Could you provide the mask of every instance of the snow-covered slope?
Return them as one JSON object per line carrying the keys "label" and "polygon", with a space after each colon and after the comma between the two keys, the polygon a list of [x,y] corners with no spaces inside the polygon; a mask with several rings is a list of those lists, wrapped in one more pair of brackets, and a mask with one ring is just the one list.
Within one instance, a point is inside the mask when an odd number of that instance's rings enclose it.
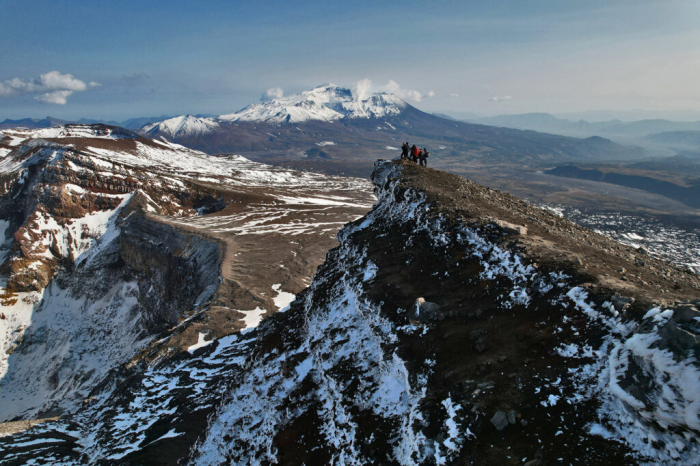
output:
{"label": "snow-covered slope", "polygon": [[314,120],[330,122],[344,118],[379,118],[398,115],[407,105],[405,101],[391,94],[379,93],[368,96],[361,96],[353,95],[352,91],[332,85],[324,85],[297,95],[275,99],[259,104],[253,104],[238,112],[226,115],[222,115],[218,118],[223,121],[256,121],[274,124],[287,123],[299,123]]}
{"label": "snow-covered slope", "polygon": [[[378,162],[373,176],[378,201],[370,214],[348,225],[338,234],[339,246],[331,250],[308,288],[298,295],[287,311],[266,318],[256,329],[195,342],[181,357],[136,365],[107,379],[76,413],[0,441],[9,464],[30,460],[68,464],[140,463],[237,464],[463,464],[498,465],[539,464],[698,464],[700,459],[698,385],[700,374],[697,358],[700,282],[697,276],[659,261],[627,248],[515,198],[450,175],[406,163]],[[626,281],[612,277],[624,265]],[[656,283],[674,292],[654,292]]]}

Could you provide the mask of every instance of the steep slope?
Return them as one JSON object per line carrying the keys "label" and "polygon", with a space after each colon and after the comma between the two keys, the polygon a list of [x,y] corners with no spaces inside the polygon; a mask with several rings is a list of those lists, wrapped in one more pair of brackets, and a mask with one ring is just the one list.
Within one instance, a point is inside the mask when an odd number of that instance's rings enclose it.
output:
{"label": "steep slope", "polygon": [[[555,135],[473,124],[446,119],[418,110],[396,96],[382,93],[365,96],[354,95],[350,90],[331,85],[323,85],[310,91],[249,106],[238,112],[213,118],[182,117],[144,126],[139,132],[152,138],[161,138],[212,154],[225,153],[240,153],[253,159],[277,164],[292,163],[296,165],[350,173],[369,172],[372,162],[379,157],[386,157],[387,151],[398,153],[402,141],[411,140],[427,147],[446,164],[472,162],[485,163],[562,160],[589,160],[631,159],[645,155],[641,149],[624,147],[602,138],[577,139]],[[191,130],[173,134],[173,129],[185,118]]]}
{"label": "steep slope", "polygon": [[[56,128],[5,131],[8,150],[0,160],[0,262],[0,349],[0,421],[32,418],[75,410],[103,377],[148,347],[149,360],[173,356],[189,348],[258,324],[262,316],[284,307],[294,294],[304,288],[328,248],[335,244],[333,234],[342,224],[365,213],[372,200],[366,181],[326,177],[256,164],[241,157],[213,157],[172,144],[152,141],[127,130],[101,125],[68,125]],[[154,342],[153,337],[170,329],[170,337]]]}
{"label": "steep slope", "polygon": [[147,365],[142,361],[105,380],[79,412],[0,441],[6,453],[5,464],[19,464],[29,458],[63,463],[194,464],[366,464],[373,461],[395,464],[696,464],[700,458],[697,383],[700,379],[697,360],[700,283],[696,275],[630,249],[508,195],[435,170],[394,162],[378,162],[373,175],[378,201],[370,214],[346,226],[310,285],[285,312],[273,315],[252,331],[221,338],[176,359]]}

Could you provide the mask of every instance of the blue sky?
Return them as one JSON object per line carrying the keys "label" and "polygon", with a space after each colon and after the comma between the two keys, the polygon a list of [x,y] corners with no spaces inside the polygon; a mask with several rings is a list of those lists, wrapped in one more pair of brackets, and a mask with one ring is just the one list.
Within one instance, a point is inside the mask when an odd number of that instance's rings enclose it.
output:
{"label": "blue sky", "polygon": [[675,110],[700,110],[700,2],[675,0],[587,1],[374,1],[319,2],[183,1],[0,1],[0,118],[41,117],[124,119],[128,117],[191,113],[228,114],[256,101],[269,88],[280,88],[288,95],[328,82],[351,87],[356,82],[369,78],[376,89],[386,88],[389,80],[419,108],[429,111],[474,112],[482,114],[519,113],[532,111],[571,112],[601,109],[628,110],[637,108],[669,112]]}

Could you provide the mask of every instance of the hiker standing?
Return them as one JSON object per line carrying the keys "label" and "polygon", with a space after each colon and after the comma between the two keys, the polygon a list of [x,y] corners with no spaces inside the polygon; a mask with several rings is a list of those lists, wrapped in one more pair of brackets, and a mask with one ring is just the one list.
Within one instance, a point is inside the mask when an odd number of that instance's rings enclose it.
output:
{"label": "hiker standing", "polygon": [[419,150],[415,144],[411,147],[411,151],[412,161],[415,163],[419,162],[418,161]]}
{"label": "hiker standing", "polygon": [[427,157],[428,159],[430,153],[428,152],[426,148],[423,148],[421,152],[420,165],[426,167],[427,167]]}
{"label": "hiker standing", "polygon": [[406,142],[402,144],[401,151],[402,149],[401,158],[404,159],[408,159],[409,157],[409,146],[408,142]]}

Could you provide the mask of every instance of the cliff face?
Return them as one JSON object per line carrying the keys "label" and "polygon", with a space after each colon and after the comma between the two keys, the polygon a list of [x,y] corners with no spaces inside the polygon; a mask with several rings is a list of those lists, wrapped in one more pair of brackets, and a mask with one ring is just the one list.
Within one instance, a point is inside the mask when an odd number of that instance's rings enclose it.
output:
{"label": "cliff face", "polygon": [[700,462],[698,386],[700,375],[697,362],[700,285],[697,275],[673,267],[640,251],[631,250],[512,197],[445,173],[397,162],[378,162],[373,173],[377,203],[369,214],[345,226],[308,288],[298,295],[287,311],[270,316],[256,328],[225,336],[151,365],[146,357],[103,380],[78,412],[0,441],[10,464],[32,457],[75,463],[174,464],[327,464],[541,464],[694,464]]}
{"label": "cliff face", "polygon": [[154,336],[175,325],[182,314],[204,303],[212,296],[219,284],[220,254],[218,245],[147,220],[142,215],[134,214],[124,220],[117,218],[114,225],[116,238],[110,242],[104,242],[76,267],[59,271],[41,295],[20,340],[15,342],[5,363],[7,368],[1,382],[3,403],[0,412],[4,420],[70,412],[80,405],[93,386],[102,381],[107,374],[145,347]]}

